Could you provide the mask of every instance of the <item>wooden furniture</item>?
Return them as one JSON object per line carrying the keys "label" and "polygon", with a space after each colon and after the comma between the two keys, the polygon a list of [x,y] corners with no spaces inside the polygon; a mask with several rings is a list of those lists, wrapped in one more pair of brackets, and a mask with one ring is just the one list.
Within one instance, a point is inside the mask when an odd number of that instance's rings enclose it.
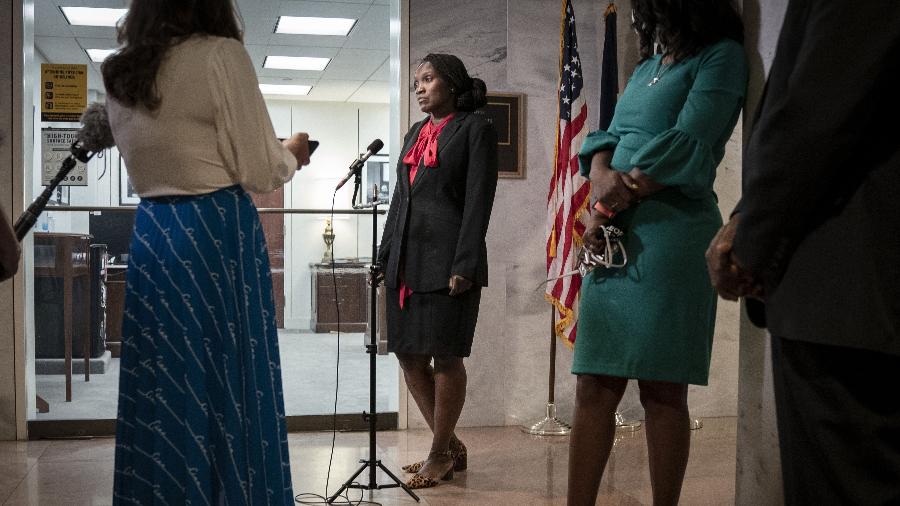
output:
{"label": "wooden furniture", "polygon": [[367,323],[367,297],[368,291],[367,280],[367,264],[359,262],[343,262],[337,261],[335,265],[333,280],[331,264],[311,264],[312,274],[312,323],[312,329],[318,333],[338,331],[337,309],[335,305],[335,295],[336,293],[340,312],[340,331],[345,332],[365,332]]}
{"label": "wooden furniture", "polygon": [[[79,291],[77,298],[83,303],[89,301],[90,293],[89,270],[89,260],[91,236],[82,234],[50,233],[35,232],[34,236],[35,258],[34,278],[54,278],[61,279],[63,284],[62,294],[63,326],[65,361],[66,402],[72,402],[72,366],[73,314],[76,310],[82,313],[89,313],[89,307],[74,308],[76,285]],[[90,318],[79,317],[85,372],[85,381],[90,381]],[[76,284],[76,279],[84,277],[82,282]]]}
{"label": "wooden furniture", "polygon": [[122,322],[124,314],[125,285],[126,281],[127,264],[107,264],[106,295],[106,333],[107,347],[110,351],[112,357],[120,357],[121,351],[121,338]]}
{"label": "wooden furniture", "polygon": [[[285,215],[281,213],[260,213],[260,220],[267,246],[270,265],[275,306],[276,326],[280,329],[284,328],[285,299],[285,260],[284,256],[285,234]],[[252,199],[257,208],[284,208],[284,186],[274,191],[266,194],[250,193]]]}

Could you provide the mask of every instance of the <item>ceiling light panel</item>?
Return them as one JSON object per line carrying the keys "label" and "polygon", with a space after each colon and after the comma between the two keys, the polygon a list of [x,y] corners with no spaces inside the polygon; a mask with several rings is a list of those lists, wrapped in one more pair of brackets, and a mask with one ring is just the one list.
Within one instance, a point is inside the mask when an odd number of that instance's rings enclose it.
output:
{"label": "ceiling light panel", "polygon": [[70,25],[85,26],[115,27],[118,21],[127,13],[127,9],[100,8],[84,7],[65,7],[61,6],[60,8]]}
{"label": "ceiling light panel", "polygon": [[118,50],[114,49],[85,49],[91,60],[96,63],[102,63],[106,58]]}
{"label": "ceiling light panel", "polygon": [[330,58],[308,57],[274,56],[266,56],[264,64],[264,68],[271,69],[294,70],[306,70],[321,71],[325,69],[331,60]]}
{"label": "ceiling light panel", "polygon": [[265,95],[286,95],[303,96],[308,94],[311,89],[311,86],[305,85],[283,85],[261,84],[259,86],[261,92]]}
{"label": "ceiling light panel", "polygon": [[343,36],[347,36],[357,21],[356,19],[342,18],[306,17],[284,16],[280,16],[276,25],[275,33],[286,34],[322,35]]}

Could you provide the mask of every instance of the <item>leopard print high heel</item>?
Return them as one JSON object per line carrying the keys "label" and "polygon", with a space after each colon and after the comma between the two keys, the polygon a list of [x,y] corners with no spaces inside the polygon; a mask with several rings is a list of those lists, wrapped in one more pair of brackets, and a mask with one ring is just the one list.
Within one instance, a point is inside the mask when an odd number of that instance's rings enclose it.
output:
{"label": "leopard print high heel", "polygon": [[[410,489],[432,488],[440,484],[440,481],[427,477],[418,473],[418,471],[406,482],[406,486]],[[442,481],[449,481],[453,479],[454,475],[454,470],[452,466],[441,478]],[[452,451],[447,451],[446,455],[452,460]]]}
{"label": "leopard print high heel", "polygon": [[[450,443],[450,451],[454,461],[454,465],[453,470],[459,472],[465,471],[467,468],[467,448],[459,439],[452,439]],[[417,473],[424,465],[425,461],[424,460],[406,465],[401,468],[404,472],[412,474]]]}
{"label": "leopard print high heel", "polygon": [[400,467],[405,473],[416,474],[424,465],[425,461],[423,460]]}

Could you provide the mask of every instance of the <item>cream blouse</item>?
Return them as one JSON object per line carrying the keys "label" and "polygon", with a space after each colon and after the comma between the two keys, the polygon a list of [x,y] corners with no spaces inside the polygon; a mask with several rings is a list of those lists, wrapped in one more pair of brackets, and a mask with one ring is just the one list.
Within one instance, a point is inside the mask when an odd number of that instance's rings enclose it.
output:
{"label": "cream blouse", "polygon": [[170,49],[158,72],[157,85],[161,103],[157,110],[149,111],[143,107],[128,108],[108,96],[107,103],[112,131],[134,189],[142,197],[204,194],[237,184],[253,192],[268,192],[278,188],[294,176],[297,166],[296,158],[277,139],[261,93],[251,59],[240,41],[223,37],[194,36]]}

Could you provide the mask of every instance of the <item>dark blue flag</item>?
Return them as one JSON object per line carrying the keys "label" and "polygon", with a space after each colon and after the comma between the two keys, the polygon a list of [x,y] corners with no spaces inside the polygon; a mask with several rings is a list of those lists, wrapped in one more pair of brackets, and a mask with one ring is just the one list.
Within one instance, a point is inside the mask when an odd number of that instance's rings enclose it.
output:
{"label": "dark blue flag", "polygon": [[618,95],[617,37],[616,22],[617,17],[615,3],[610,3],[604,15],[605,23],[604,43],[601,63],[599,123],[599,129],[607,130],[612,120]]}

